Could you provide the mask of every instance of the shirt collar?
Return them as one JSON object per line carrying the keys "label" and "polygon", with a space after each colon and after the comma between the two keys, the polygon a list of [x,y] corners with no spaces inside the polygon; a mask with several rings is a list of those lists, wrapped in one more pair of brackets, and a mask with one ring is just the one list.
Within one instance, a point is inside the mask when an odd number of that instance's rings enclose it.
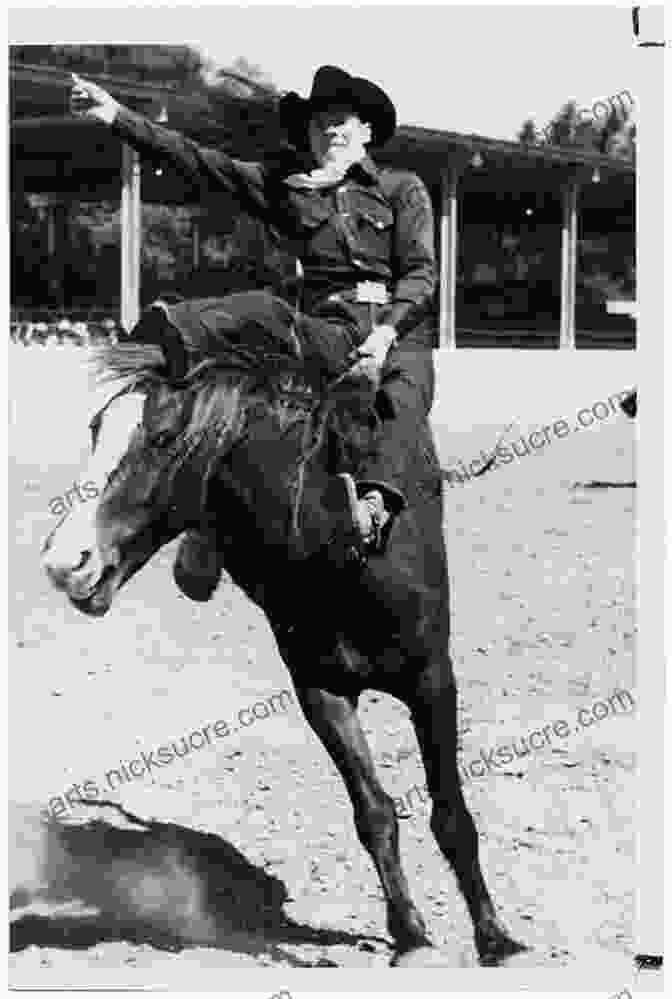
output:
{"label": "shirt collar", "polygon": [[[351,165],[344,176],[364,179],[365,183],[373,184],[379,180],[380,170],[371,158],[367,155],[360,161]],[[309,154],[295,154],[290,162],[284,164],[283,174],[287,176],[301,170],[308,173],[315,168],[315,163]]]}

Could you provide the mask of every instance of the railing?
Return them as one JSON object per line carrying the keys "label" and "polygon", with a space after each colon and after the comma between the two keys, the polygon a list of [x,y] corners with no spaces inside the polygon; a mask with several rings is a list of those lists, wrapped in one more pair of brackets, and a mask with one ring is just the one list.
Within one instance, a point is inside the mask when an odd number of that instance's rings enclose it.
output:
{"label": "railing", "polygon": [[116,341],[121,331],[121,326],[118,315],[118,309],[109,309],[68,310],[68,316],[61,311],[50,309],[12,309],[10,316],[10,337],[12,341],[22,344],[57,342],[85,345],[96,341],[107,340]]}

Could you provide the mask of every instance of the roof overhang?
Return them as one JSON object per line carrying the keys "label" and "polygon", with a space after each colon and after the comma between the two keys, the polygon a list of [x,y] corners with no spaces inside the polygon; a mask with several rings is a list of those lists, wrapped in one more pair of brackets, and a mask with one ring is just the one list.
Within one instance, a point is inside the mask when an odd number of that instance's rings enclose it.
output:
{"label": "roof overhang", "polygon": [[[78,198],[117,198],[121,157],[119,141],[103,126],[68,114],[71,75],[62,69],[10,64],[11,160],[14,184],[29,192],[51,192]],[[601,181],[618,183],[626,201],[634,196],[634,168],[631,163],[579,148],[539,147],[485,137],[403,125],[391,141],[374,156],[380,162],[418,171],[429,184],[436,184],[444,171],[454,166],[461,174],[463,191],[493,190],[493,185],[505,192],[532,190],[559,193],[560,186],[570,177],[586,183],[597,175]],[[152,118],[167,118],[168,125],[205,145],[220,147],[245,159],[257,159],[276,152],[283,142],[274,95],[251,83],[246,94],[179,92],[173,88],[97,75],[92,77],[126,105]],[[169,169],[158,176],[148,163],[143,169],[143,196],[147,201],[186,202],[197,196],[196,188]]]}

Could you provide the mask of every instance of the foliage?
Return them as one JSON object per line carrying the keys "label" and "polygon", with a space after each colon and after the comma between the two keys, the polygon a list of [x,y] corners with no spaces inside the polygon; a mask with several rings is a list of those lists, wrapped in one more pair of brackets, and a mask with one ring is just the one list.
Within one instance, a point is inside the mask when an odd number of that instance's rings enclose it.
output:
{"label": "foliage", "polygon": [[[522,125],[517,137],[519,142],[538,146],[551,145],[565,147],[576,147],[627,160],[634,163],[636,151],[635,143],[636,131],[632,116],[632,99],[626,90],[607,101],[596,102],[593,109],[600,105],[608,109],[607,116],[598,117],[593,111],[579,110],[575,101],[568,101],[542,131],[538,131],[533,119],[527,119]],[[629,103],[625,101],[623,95],[628,95]]]}
{"label": "foliage", "polygon": [[218,67],[210,60],[206,60],[199,51],[187,45],[178,46],[156,45],[32,45],[34,46],[10,46],[10,57],[15,62],[61,68],[84,75],[107,75],[139,82],[157,83],[187,92],[202,92],[215,96],[224,93],[228,96],[245,98],[254,95],[255,89],[245,84],[245,80],[261,85],[273,95],[278,92],[270,77],[257,65],[250,62],[244,57],[239,57],[228,67]]}
{"label": "foliage", "polygon": [[[533,119],[526,119],[518,134],[518,142],[539,146],[550,145],[579,148],[635,163],[636,155],[636,129],[632,117],[632,99],[626,90],[607,101],[596,102],[592,111],[580,110],[574,101],[567,101],[542,132],[537,131]],[[579,305],[602,306],[606,299],[616,298],[633,299],[636,293],[634,234],[614,231],[608,236],[584,236],[579,242],[579,256],[577,276],[577,301]],[[598,118],[594,113],[601,106],[607,113]]]}
{"label": "foliage", "polygon": [[10,53],[12,60],[29,64],[55,66],[81,73],[106,74],[141,81],[173,84],[177,86],[191,85],[201,88],[205,86],[204,75],[209,66],[198,51],[187,45],[179,46],[153,45],[44,45],[34,46],[11,46]]}
{"label": "foliage", "polygon": [[535,144],[537,139],[537,131],[533,119],[527,119],[523,124],[518,134],[517,138],[519,142],[527,144]]}
{"label": "foliage", "polygon": [[[269,248],[255,223],[244,216],[236,220],[230,205],[223,202],[198,208],[143,204],[142,219],[141,284],[143,304],[169,287],[187,295],[222,294],[228,284],[256,286],[271,281],[263,262],[269,258]],[[85,307],[118,304],[120,287],[120,220],[118,203],[72,203],[68,213],[68,251],[55,260],[47,254],[47,225],[45,212],[35,200],[13,189],[11,204],[11,301],[17,304],[76,304]],[[228,67],[215,67],[189,46],[12,46],[10,54],[14,61],[75,69],[84,75],[104,73],[218,95],[250,97],[255,91],[245,81],[262,85],[268,92],[279,92],[263,69],[241,56]],[[510,279],[539,287],[541,296],[555,295],[559,274],[558,253],[545,250],[556,243],[556,222],[549,237],[535,238],[544,222],[537,211],[529,232],[513,232],[514,247],[504,248],[502,233],[494,241],[491,222],[482,238],[472,224],[465,229],[460,250],[464,284],[471,284],[476,268],[487,264],[501,288]],[[587,117],[572,100],[566,103],[541,133],[532,119],[524,121],[517,140],[528,145],[552,144],[579,147],[635,161],[635,128],[628,106],[613,99],[606,118]],[[580,240],[578,300],[602,301],[606,297],[634,297],[634,247],[614,236]],[[197,214],[201,237],[199,270],[192,272],[192,231]]]}
{"label": "foliage", "polygon": [[210,91],[215,93],[222,89],[226,90],[227,94],[244,98],[250,96],[250,87],[236,77],[241,77],[263,87],[271,94],[279,93],[271,78],[258,66],[249,62],[245,57],[239,57],[228,67],[219,69],[209,87]]}
{"label": "foliage", "polygon": [[[120,215],[118,203],[72,203],[68,212],[68,252],[58,260],[48,258],[46,210],[38,200],[13,190],[11,209],[11,296],[14,303],[57,305],[59,299],[84,306],[118,303],[120,279]],[[263,69],[240,56],[228,67],[216,67],[191,46],[141,45],[22,45],[9,48],[12,61],[74,70],[83,75],[106,75],[173,86],[183,92],[203,92],[213,96],[252,97],[256,90],[245,83],[246,79],[274,94],[278,91]],[[150,300],[168,286],[189,293],[191,282],[206,286],[208,273],[213,272],[217,283],[225,269],[244,273],[250,268],[242,261],[247,252],[259,256],[259,240],[243,222],[234,233],[235,219],[230,204],[216,204],[199,219],[201,239],[199,275],[192,275],[192,229],[197,208],[142,204],[141,284],[143,301]]]}

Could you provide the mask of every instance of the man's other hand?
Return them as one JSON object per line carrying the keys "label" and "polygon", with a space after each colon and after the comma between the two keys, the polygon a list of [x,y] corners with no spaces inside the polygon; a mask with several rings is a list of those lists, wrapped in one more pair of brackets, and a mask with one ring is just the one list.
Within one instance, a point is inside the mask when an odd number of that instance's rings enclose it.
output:
{"label": "man's other hand", "polygon": [[111,125],[115,118],[120,105],[110,94],[101,87],[72,73],[73,84],[70,99],[70,109],[72,113],[80,117],[94,118]]}
{"label": "man's other hand", "polygon": [[357,348],[356,353],[358,359],[353,369],[353,374],[368,374],[373,380],[377,380],[388,353],[390,349],[396,340],[396,332],[392,326],[376,326],[369,337]]}

